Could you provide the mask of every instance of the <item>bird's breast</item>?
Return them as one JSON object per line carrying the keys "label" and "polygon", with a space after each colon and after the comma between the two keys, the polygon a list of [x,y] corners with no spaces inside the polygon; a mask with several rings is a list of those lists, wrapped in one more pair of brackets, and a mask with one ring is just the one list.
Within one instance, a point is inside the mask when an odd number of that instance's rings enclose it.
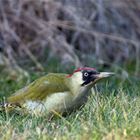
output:
{"label": "bird's breast", "polygon": [[62,92],[54,93],[47,97],[45,100],[41,101],[33,101],[29,100],[25,102],[24,107],[30,112],[34,114],[39,114],[43,112],[50,112],[54,111],[62,113],[64,112],[68,112],[74,110],[78,108],[82,105],[87,101],[88,93],[88,92],[86,89],[85,91],[81,91],[77,96],[75,96],[71,93],[69,91],[65,92]]}
{"label": "bird's breast", "polygon": [[41,113],[46,111],[47,112],[55,111],[62,112],[62,111],[67,109],[67,105],[68,107],[72,102],[73,99],[71,93],[69,92],[56,92],[58,93],[54,93],[47,97],[45,100],[41,101],[33,101],[29,100],[25,102],[24,107],[30,112],[36,114]]}

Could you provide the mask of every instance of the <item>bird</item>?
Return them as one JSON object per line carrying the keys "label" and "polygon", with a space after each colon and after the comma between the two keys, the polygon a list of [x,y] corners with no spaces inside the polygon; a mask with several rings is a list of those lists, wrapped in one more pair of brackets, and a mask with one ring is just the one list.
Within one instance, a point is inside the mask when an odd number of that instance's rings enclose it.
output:
{"label": "bird", "polygon": [[79,109],[86,104],[91,93],[90,91],[93,86],[99,81],[106,78],[111,76],[115,74],[111,72],[98,72],[95,68],[87,67],[82,67],[75,70],[70,74],[58,73],[50,73],[37,79],[28,85],[21,89],[20,89],[10,96],[4,102],[0,104],[0,110],[8,110],[8,112],[18,109],[22,111],[22,109],[27,112],[33,114],[40,115],[46,113],[44,112],[51,113],[62,114],[72,112]]}

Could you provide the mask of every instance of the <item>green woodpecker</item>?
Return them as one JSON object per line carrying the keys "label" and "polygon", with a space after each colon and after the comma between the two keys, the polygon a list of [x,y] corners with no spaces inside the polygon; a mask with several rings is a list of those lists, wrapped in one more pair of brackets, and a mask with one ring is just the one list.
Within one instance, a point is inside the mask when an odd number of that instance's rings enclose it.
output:
{"label": "green woodpecker", "polygon": [[89,92],[92,87],[100,80],[110,76],[114,73],[106,72],[99,72],[97,71],[93,68],[88,67],[84,67],[76,70],[71,74],[69,74],[51,73],[36,80],[27,86],[22,89],[19,90],[14,94],[8,98],[7,98],[6,102],[1,104],[0,107],[1,108],[9,110],[13,110],[16,108],[22,108],[26,109],[27,112],[31,113],[40,114],[44,112],[52,112],[63,113],[70,112],[76,109],[77,109],[86,103],[89,96],[91,92]]}

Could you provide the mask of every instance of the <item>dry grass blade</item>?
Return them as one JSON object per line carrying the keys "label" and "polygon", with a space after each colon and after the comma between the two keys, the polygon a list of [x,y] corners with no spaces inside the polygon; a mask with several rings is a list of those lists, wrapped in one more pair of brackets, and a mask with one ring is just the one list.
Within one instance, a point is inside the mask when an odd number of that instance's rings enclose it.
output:
{"label": "dry grass blade", "polygon": [[135,0],[132,2],[129,0],[127,0],[128,2],[118,0],[116,1],[106,1],[100,0],[97,2],[94,0],[85,1],[85,0],[74,1],[62,0],[57,1],[43,0],[36,1],[32,0],[21,0],[17,1],[5,0],[1,0],[0,3],[0,44],[4,44],[6,45],[1,45],[4,51],[10,47],[14,50],[16,55],[20,58],[28,56],[34,62],[36,66],[43,69],[40,62],[38,62],[38,58],[43,57],[45,50],[50,48],[51,52],[48,57],[55,56],[61,58],[62,63],[69,66],[70,62],[71,64],[76,66],[80,66],[87,63],[89,57],[92,62],[99,63],[99,59],[103,61],[107,61],[109,63],[126,63],[130,61],[134,61],[135,65],[135,74],[138,75],[140,70],[139,69],[140,64],[139,59],[140,53],[139,49],[140,44],[139,39],[140,29],[139,22],[140,24],[139,14],[140,6],[139,1]]}

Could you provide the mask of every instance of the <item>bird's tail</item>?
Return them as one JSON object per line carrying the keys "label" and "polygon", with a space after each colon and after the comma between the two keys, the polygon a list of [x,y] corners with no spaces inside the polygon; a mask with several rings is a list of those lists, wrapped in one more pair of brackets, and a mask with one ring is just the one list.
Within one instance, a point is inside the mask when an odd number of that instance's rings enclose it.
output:
{"label": "bird's tail", "polygon": [[4,110],[9,111],[19,108],[21,108],[21,107],[19,103],[14,103],[2,102],[4,103],[0,103],[0,111],[6,111]]}

